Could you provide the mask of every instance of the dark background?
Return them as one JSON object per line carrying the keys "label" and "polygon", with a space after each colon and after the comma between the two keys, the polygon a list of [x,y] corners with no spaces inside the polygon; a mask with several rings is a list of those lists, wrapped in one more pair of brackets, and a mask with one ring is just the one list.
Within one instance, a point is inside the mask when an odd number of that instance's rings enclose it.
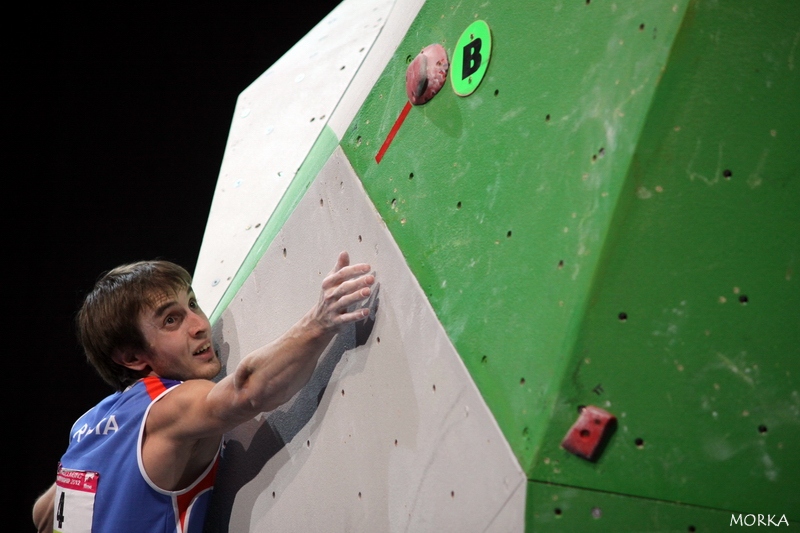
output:
{"label": "dark background", "polygon": [[5,53],[6,81],[6,154],[11,165],[5,165],[6,250],[7,323],[9,379],[6,403],[13,416],[7,427],[7,483],[23,478],[23,491],[11,490],[12,523],[1,528],[10,531],[33,531],[30,511],[36,496],[54,481],[56,467],[74,420],[111,390],[86,363],[74,333],[74,317],[81,300],[102,272],[129,261],[157,258],[172,260],[194,271],[237,96],[339,3],[334,0],[313,3],[236,6],[229,3],[217,8],[148,9],[140,5],[101,10],[74,4],[6,20],[15,35]]}

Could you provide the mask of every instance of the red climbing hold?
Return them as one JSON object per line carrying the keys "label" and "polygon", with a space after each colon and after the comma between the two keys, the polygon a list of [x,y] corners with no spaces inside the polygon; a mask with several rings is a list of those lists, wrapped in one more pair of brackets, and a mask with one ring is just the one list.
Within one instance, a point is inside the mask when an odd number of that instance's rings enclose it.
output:
{"label": "red climbing hold", "polygon": [[598,407],[592,406],[587,406],[582,409],[577,421],[571,427],[562,441],[561,446],[568,451],[590,461],[596,461],[615,428],[616,424],[615,416]]}
{"label": "red climbing hold", "polygon": [[406,72],[406,90],[409,101],[416,106],[426,103],[437,94],[446,81],[449,64],[445,49],[439,44],[431,44],[423,49],[409,65]]}

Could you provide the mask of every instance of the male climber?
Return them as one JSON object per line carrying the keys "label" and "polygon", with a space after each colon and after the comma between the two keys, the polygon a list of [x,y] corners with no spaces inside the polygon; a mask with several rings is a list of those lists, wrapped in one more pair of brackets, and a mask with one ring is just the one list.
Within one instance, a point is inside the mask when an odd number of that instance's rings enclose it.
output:
{"label": "male climber", "polygon": [[39,532],[137,532],[192,533],[201,531],[218,461],[223,434],[260,413],[269,411],[286,402],[308,382],[324,349],[343,325],[368,317],[369,309],[347,310],[370,295],[375,279],[368,264],[350,265],[348,254],[342,251],[332,271],[323,279],[320,299],[287,333],[242,358],[234,373],[215,383],[211,381],[222,368],[213,345],[209,321],[198,305],[186,269],[165,261],[138,262],[116,268],[102,276],[84,301],[77,318],[80,341],[91,364],[116,391],[82,416],[72,427],[69,446],[58,467],[57,480],[34,504],[33,519]]}

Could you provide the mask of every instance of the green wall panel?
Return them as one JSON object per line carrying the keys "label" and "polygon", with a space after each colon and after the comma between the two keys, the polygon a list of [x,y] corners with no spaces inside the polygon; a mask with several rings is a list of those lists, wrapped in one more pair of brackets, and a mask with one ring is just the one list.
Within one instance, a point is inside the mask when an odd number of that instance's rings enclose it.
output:
{"label": "green wall panel", "polygon": [[[662,509],[699,509],[716,520],[718,512],[779,513],[800,520],[800,391],[800,290],[797,271],[800,263],[800,77],[800,1],[547,1],[528,3],[427,1],[341,143],[530,479],[638,498]],[[450,54],[463,29],[476,19],[486,20],[493,34],[493,55],[484,81],[470,97],[457,97],[447,84],[431,102],[412,109],[379,164],[374,158],[405,104],[405,67],[423,46],[440,42]],[[591,463],[566,453],[559,444],[583,404],[603,407],[619,418],[619,425],[599,461]]]}
{"label": "green wall panel", "polygon": [[[798,178],[800,155],[800,77],[792,63],[800,29],[799,5],[764,1],[756,9],[746,2],[700,2],[691,5],[650,112],[626,181],[624,208],[618,208],[581,330],[542,451],[542,459],[530,474],[537,479],[740,511],[783,513],[800,520],[800,400],[800,288],[796,274],[800,250],[800,185]],[[574,420],[578,405],[594,403],[620,416],[619,430],[597,464],[589,464],[559,449],[560,440]]]}
{"label": "green wall panel", "polygon": [[[740,514],[694,506],[672,503],[536,482],[528,483],[526,523],[528,531],[540,533],[553,532],[617,532],[695,533],[726,531],[730,529],[732,520],[740,520]],[[776,524],[791,531],[800,527],[797,522],[790,522],[789,517],[772,513],[772,525]],[[748,524],[758,523],[758,511],[751,517],[741,516],[742,523],[746,519]],[[763,525],[770,519],[768,513],[761,512]],[[735,523],[733,527],[742,527]]]}
{"label": "green wall panel", "polygon": [[[651,101],[685,8],[685,2],[524,2],[495,4],[476,2],[427,2],[341,143],[387,224],[525,469],[530,468],[550,418],[550,410],[582,320],[593,273]],[[407,62],[426,45],[439,41],[449,53],[464,29],[477,18],[487,21],[493,34],[493,53],[484,82],[467,98],[456,97],[448,85],[428,104],[412,109],[379,165],[374,158],[406,101],[404,78]]]}

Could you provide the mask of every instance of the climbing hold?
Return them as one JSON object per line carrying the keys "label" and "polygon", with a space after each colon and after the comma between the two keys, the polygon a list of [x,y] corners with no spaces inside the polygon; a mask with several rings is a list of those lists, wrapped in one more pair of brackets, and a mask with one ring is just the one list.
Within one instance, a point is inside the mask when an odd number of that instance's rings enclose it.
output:
{"label": "climbing hold", "polygon": [[446,52],[440,44],[431,44],[423,49],[409,65],[406,72],[406,91],[409,101],[415,105],[421,105],[427,102],[437,94],[446,81],[449,65]]}
{"label": "climbing hold", "polygon": [[616,426],[616,417],[601,408],[589,405],[583,408],[577,420],[568,431],[561,444],[564,449],[589,461],[595,461],[599,456],[608,441]]}

